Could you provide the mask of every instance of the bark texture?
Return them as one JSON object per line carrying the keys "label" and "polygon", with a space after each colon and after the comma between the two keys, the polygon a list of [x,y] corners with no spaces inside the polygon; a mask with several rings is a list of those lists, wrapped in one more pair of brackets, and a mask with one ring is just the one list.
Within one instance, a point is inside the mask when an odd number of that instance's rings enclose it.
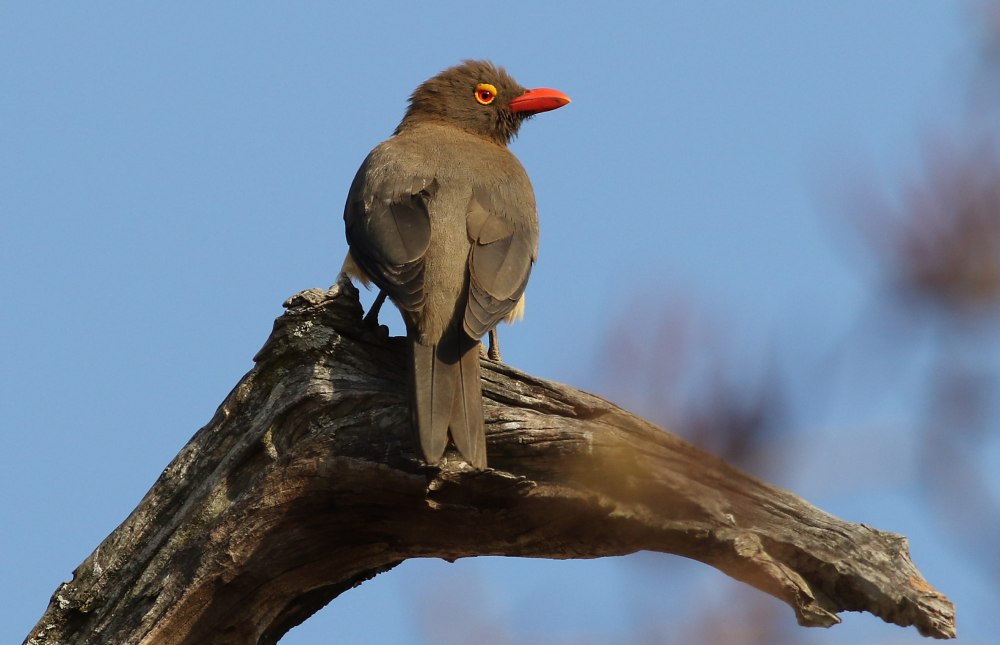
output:
{"label": "bark texture", "polygon": [[356,289],[344,279],[329,290],[308,290],[290,298],[254,366],[172,462],[130,516],[75,570],[72,581],[62,584],[25,643],[270,644],[341,593],[411,557],[458,558],[485,555],[584,559],[651,550],[697,559],[788,603],[804,626],[832,626],[842,611],[866,611],[931,637],[954,637],[954,605],[925,581],[910,559],[905,537],[834,518],[792,494],[758,480],[600,398],[483,360],[490,471],[474,472],[458,459],[430,468],[418,460],[407,407],[403,342],[363,326]]}

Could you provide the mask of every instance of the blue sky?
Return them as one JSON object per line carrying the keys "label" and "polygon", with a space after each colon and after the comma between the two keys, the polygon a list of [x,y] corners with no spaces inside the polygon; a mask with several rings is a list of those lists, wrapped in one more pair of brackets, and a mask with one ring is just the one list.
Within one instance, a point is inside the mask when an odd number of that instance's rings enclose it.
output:
{"label": "blue sky", "polygon": [[[465,58],[488,58],[506,67],[523,85],[559,87],[574,99],[570,106],[530,121],[513,147],[535,183],[542,229],[540,257],[531,279],[526,322],[504,333],[505,360],[532,373],[601,392],[600,353],[619,314],[634,303],[684,297],[727,324],[727,335],[749,355],[776,342],[791,371],[809,372],[858,319],[872,297],[865,270],[844,248],[845,228],[836,223],[841,189],[860,176],[882,178],[915,169],[922,129],[957,122],[975,54],[965,2],[849,2],[827,4],[775,2],[537,3],[223,3],[6,3],[0,6],[0,290],[0,400],[4,442],[0,546],[0,642],[19,642],[42,613],[52,591],[134,507],[165,466],[248,369],[287,295],[334,282],[345,250],[340,212],[353,174],[368,150],[392,132],[416,83]],[[639,626],[722,602],[737,584],[698,564],[633,558],[565,563],[491,559],[409,563],[339,598],[282,642],[317,643],[338,632],[345,642],[432,642],[417,596],[429,575],[469,598],[480,625],[503,625],[522,642],[612,642]],[[1000,626],[983,597],[995,592],[977,566],[953,546],[947,530],[924,512],[914,490],[918,473],[884,467],[883,457],[905,440],[906,400],[857,407],[852,394],[837,390],[828,414],[787,441],[805,455],[781,482],[830,512],[909,535],[917,565],[958,604],[963,642],[982,642]],[[792,632],[804,642],[917,642],[918,636],[867,616],[845,615],[845,624],[826,631]]]}

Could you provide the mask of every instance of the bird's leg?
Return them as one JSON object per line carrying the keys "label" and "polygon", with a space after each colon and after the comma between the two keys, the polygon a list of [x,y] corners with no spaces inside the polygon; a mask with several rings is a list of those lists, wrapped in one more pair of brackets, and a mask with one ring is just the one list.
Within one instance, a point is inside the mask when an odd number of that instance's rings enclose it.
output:
{"label": "bird's leg", "polygon": [[363,319],[364,324],[376,328],[379,326],[378,317],[379,312],[385,300],[387,295],[385,291],[380,289],[379,293],[368,312]]}
{"label": "bird's leg", "polygon": [[488,335],[489,341],[489,346],[487,351],[487,355],[489,359],[499,362],[501,361],[501,356],[497,330],[495,327],[490,330]]}

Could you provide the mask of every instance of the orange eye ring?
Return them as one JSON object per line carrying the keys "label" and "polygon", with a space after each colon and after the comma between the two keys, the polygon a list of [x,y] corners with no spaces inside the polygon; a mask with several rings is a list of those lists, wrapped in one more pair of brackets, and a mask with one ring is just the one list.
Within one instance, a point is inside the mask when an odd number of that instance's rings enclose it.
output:
{"label": "orange eye ring", "polygon": [[489,105],[496,99],[497,93],[496,87],[494,85],[487,83],[481,83],[476,86],[474,94],[476,101],[483,105]]}

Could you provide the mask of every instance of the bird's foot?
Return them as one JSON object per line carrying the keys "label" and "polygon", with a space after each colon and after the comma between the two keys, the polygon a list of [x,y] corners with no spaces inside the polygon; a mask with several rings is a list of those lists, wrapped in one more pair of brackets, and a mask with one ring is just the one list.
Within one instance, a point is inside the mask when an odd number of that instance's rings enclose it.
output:
{"label": "bird's foot", "polygon": [[386,298],[386,292],[381,290],[367,313],[363,319],[363,323],[370,328],[376,329],[380,327],[378,319],[378,315],[383,304]]}
{"label": "bird's foot", "polygon": [[490,330],[488,335],[489,341],[489,346],[486,354],[489,359],[497,362],[501,362],[501,355],[499,345],[498,335],[496,329],[496,328]]}

